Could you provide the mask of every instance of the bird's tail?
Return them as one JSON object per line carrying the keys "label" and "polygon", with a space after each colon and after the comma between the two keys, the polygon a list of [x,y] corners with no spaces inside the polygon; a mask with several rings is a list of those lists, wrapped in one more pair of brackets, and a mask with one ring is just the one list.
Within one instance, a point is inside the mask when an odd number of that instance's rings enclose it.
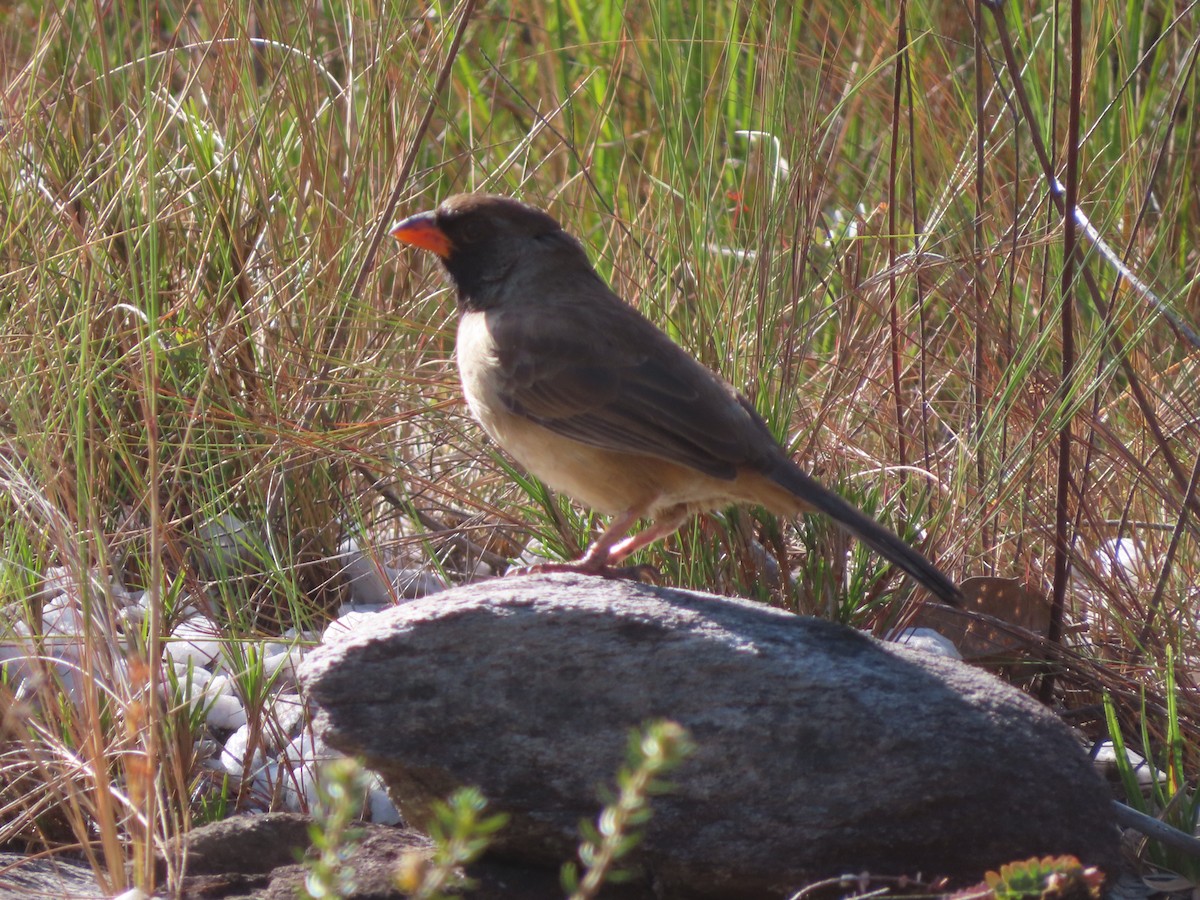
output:
{"label": "bird's tail", "polygon": [[962,595],[957,585],[924,556],[892,531],[858,509],[839,495],[826,488],[789,462],[771,473],[770,478],[800,500],[804,505],[829,516],[842,527],[877,552],[947,604],[959,607],[962,603]]}

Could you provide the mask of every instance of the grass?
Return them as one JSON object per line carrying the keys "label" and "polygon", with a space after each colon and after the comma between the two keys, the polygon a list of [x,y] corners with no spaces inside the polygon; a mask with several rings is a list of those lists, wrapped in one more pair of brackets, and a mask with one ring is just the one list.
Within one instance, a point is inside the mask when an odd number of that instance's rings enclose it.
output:
{"label": "grass", "polygon": [[[73,572],[86,616],[74,673],[54,673],[21,697],[1,683],[0,844],[81,849],[111,889],[154,883],[150,852],[216,802],[190,760],[193,718],[163,703],[162,644],[187,604],[208,595],[191,547],[202,523],[233,515],[257,529],[242,577],[222,580],[206,601],[232,642],[323,622],[340,600],[335,553],[344,527],[368,536],[379,554],[466,578],[485,554],[515,557],[531,538],[563,556],[582,548],[599,523],[520,474],[484,440],[459,401],[452,361],[454,305],[431,261],[378,241],[387,222],[464,188],[513,193],[549,208],[587,245],[599,270],[630,301],[749,394],[777,434],[821,478],[915,537],[951,574],[1015,576],[1064,601],[1065,622],[1089,625],[1065,676],[1083,703],[1109,691],[1130,737],[1161,726],[1169,693],[1185,748],[1181,772],[1194,782],[1200,712],[1195,703],[1197,540],[1197,348],[1169,318],[1198,322],[1194,15],[1159,4],[1087,4],[1072,55],[1069,8],[1006,4],[1001,13],[933,2],[844,4],[497,2],[475,6],[457,45],[463,6],[405,3],[266,7],[245,2],[51,5],[29,0],[1,12],[0,289],[0,593],[7,629],[41,634],[39,587],[51,565]],[[697,523],[646,556],[674,584],[743,595],[880,629],[910,597],[873,557],[821,522],[780,523],[749,510]],[[1035,151],[1035,134],[1100,236],[1162,305],[1154,305],[1083,232],[1068,236]],[[111,576],[148,593],[147,616],[135,630],[117,623]],[[1115,537],[1139,548],[1136,571],[1104,566],[1098,554]],[[70,674],[79,702],[62,703],[55,685]],[[1063,282],[1068,258],[1095,283]],[[998,20],[1010,36],[1015,67],[1006,62]]]}

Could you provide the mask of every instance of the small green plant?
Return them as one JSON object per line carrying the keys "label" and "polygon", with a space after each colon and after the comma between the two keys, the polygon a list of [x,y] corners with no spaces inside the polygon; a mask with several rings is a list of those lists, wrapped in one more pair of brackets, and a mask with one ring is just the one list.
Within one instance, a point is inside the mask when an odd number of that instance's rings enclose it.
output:
{"label": "small green plant", "polygon": [[490,842],[492,836],[506,824],[508,817],[504,813],[481,817],[487,802],[478,788],[460,788],[451,795],[446,802],[434,804],[429,832],[434,845],[432,851],[411,851],[402,861],[396,880],[398,887],[410,894],[413,900],[442,900],[450,890],[459,891],[473,888],[473,881],[459,873],[460,868],[477,859]]}
{"label": "small green plant", "polygon": [[354,871],[345,862],[357,846],[361,831],[354,824],[360,815],[366,790],[364,770],[354,759],[340,759],[323,766],[317,784],[317,800],[312,810],[314,821],[309,830],[315,855],[302,860],[308,871],[301,894],[307,900],[323,900],[348,896],[354,888]]}
{"label": "small green plant", "polygon": [[562,883],[572,900],[587,900],[595,896],[606,880],[616,882],[628,879],[632,872],[616,868],[616,864],[638,844],[642,836],[640,829],[651,817],[650,797],[671,790],[671,785],[662,778],[691,753],[693,748],[687,731],[677,723],[666,720],[653,722],[631,733],[627,765],[617,773],[618,795],[607,800],[596,825],[586,821],[580,824],[584,840],[579,849],[579,856],[585,869],[581,879],[576,864],[568,862],[562,869]]}
{"label": "small green plant", "polygon": [[[1193,834],[1200,820],[1200,793],[1187,768],[1189,751],[1180,716],[1179,705],[1180,694],[1175,677],[1175,653],[1168,644],[1163,669],[1165,705],[1165,720],[1160,724],[1164,738],[1159,742],[1152,739],[1151,718],[1143,703],[1143,714],[1139,716],[1141,753],[1147,764],[1146,770],[1151,776],[1147,792],[1140,786],[1135,766],[1126,750],[1127,746],[1111,695],[1105,695],[1104,702],[1109,733],[1113,746],[1117,770],[1125,792],[1125,802],[1138,811],[1156,817],[1187,834]],[[1156,865],[1196,882],[1200,879],[1200,864],[1191,856],[1151,840],[1146,847],[1146,857]]]}
{"label": "small green plant", "polygon": [[1046,898],[1087,896],[1099,898],[1104,876],[1097,868],[1085,868],[1075,856],[1065,855],[1058,857],[1033,858],[1001,866],[999,872],[987,872],[985,881],[996,900],[1025,900],[1029,898]]}

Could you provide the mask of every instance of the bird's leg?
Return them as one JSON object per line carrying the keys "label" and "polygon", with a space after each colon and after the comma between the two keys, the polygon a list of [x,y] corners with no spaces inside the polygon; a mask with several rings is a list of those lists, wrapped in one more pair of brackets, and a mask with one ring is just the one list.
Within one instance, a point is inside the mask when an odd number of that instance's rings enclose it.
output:
{"label": "bird's leg", "polygon": [[[686,506],[681,505],[664,510],[647,529],[615,542],[608,550],[607,563],[619,563],[634,552],[674,533],[687,521],[689,514]],[[602,538],[608,534],[607,530]]]}
{"label": "bird's leg", "polygon": [[598,573],[609,567],[609,562],[617,562],[627,554],[614,557],[614,549],[624,543],[622,538],[642,517],[643,507],[635,507],[618,514],[609,524],[596,541],[592,543],[579,560],[568,565],[576,566],[575,571]]}
{"label": "bird's leg", "polygon": [[649,504],[632,507],[616,516],[600,536],[577,561],[562,563],[545,563],[519,569],[514,574],[569,572],[598,575],[610,578],[631,578],[642,580],[643,576],[657,574],[651,566],[620,567],[615,565],[637,550],[676,531],[686,519],[686,509],[670,510],[665,518],[661,517],[644,531],[625,537],[627,533],[646,512]]}

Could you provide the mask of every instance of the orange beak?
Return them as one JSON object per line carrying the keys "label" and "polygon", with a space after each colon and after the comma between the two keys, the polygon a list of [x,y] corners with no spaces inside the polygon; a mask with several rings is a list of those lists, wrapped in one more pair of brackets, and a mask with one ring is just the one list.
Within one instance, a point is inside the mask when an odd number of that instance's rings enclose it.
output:
{"label": "orange beak", "polygon": [[405,219],[392,226],[389,233],[399,241],[437,254],[440,258],[445,259],[452,253],[454,246],[450,239],[436,223],[435,212],[426,212]]}

